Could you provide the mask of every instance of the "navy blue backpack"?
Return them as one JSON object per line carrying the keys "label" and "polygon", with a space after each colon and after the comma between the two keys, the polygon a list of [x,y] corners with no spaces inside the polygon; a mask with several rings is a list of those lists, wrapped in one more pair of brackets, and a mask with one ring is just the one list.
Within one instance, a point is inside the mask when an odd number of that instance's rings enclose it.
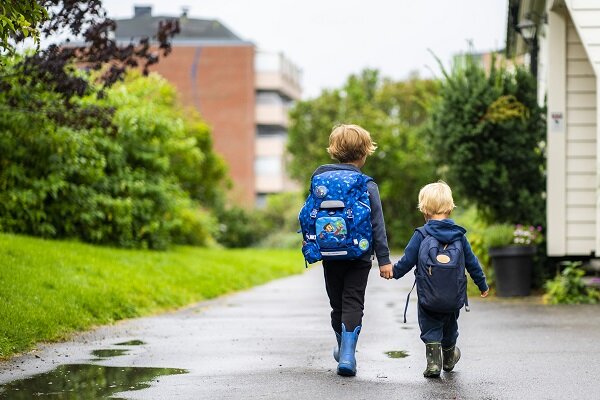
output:
{"label": "navy blue backpack", "polygon": [[[417,293],[419,304],[428,310],[435,312],[446,313],[454,312],[466,305],[466,311],[469,311],[467,293],[467,278],[465,272],[465,258],[461,238],[449,243],[441,243],[426,231],[424,226],[416,229],[423,237],[419,250],[417,266],[415,272],[415,284],[417,288]],[[406,322],[406,312],[412,288],[407,297],[404,315],[404,322]]]}
{"label": "navy blue backpack", "polygon": [[299,214],[299,221],[304,243],[302,250],[306,263],[314,263],[321,260],[333,260],[356,259],[372,249],[372,229],[370,213],[370,204],[367,183],[373,179],[359,172],[348,170],[335,170],[322,173],[312,178],[310,192],[306,201]]}

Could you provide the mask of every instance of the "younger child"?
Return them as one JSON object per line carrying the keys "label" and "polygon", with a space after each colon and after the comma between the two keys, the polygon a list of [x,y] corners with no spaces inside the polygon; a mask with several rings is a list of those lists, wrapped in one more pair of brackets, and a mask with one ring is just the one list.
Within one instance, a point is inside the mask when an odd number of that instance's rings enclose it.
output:
{"label": "younger child", "polygon": [[[456,344],[458,333],[457,321],[460,309],[466,301],[466,278],[459,277],[457,284],[456,274],[459,270],[463,276],[465,268],[481,292],[481,297],[486,297],[489,290],[484,273],[465,235],[466,230],[456,224],[449,217],[455,207],[450,187],[442,181],[424,186],[420,191],[418,208],[423,213],[426,223],[423,227],[416,229],[405,250],[403,257],[393,266],[393,277],[398,280],[417,264],[416,281],[419,298],[418,317],[422,340],[426,346],[427,367],[424,373],[424,377],[439,377],[442,368],[447,372],[451,371],[460,358],[461,353]],[[449,303],[448,308],[437,305],[434,310],[424,304],[439,302],[437,298],[428,302],[427,295],[430,291],[439,290],[439,294],[450,292],[455,288],[457,293],[453,298],[459,300]],[[435,253],[431,262],[426,261]],[[431,237],[437,241],[425,240]],[[438,297],[436,292],[431,298]],[[439,253],[436,246],[441,246]],[[456,260],[453,265],[452,257]],[[442,286],[437,289],[436,284]]]}

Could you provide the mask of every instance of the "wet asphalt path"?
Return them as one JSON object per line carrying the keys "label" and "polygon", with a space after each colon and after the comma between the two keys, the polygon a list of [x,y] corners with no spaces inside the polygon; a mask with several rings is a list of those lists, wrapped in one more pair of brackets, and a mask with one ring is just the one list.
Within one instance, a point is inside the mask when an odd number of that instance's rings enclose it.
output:
{"label": "wet asphalt path", "polygon": [[[320,267],[314,267],[306,273],[164,315],[127,321],[80,335],[66,343],[43,346],[38,350],[0,365],[0,384],[51,370],[62,364],[90,363],[93,350],[126,349],[125,354],[92,362],[106,367],[149,367],[186,369],[188,373],[154,378],[146,389],[118,393],[118,398],[133,399],[451,399],[600,399],[600,306],[543,306],[531,301],[472,300],[472,313],[462,313],[459,321],[462,358],[453,373],[445,374],[439,380],[427,380],[422,377],[424,366],[424,346],[420,343],[414,295],[409,309],[408,324],[401,323],[405,296],[412,283],[411,278],[398,281],[386,281],[378,277],[378,268],[373,268],[368,287],[363,331],[359,340],[357,357],[359,370],[355,378],[337,377],[331,351],[336,340],[329,326],[329,310]],[[398,350],[409,352],[406,358],[390,359],[384,352]],[[121,342],[140,339],[144,344],[136,346],[115,346]]]}

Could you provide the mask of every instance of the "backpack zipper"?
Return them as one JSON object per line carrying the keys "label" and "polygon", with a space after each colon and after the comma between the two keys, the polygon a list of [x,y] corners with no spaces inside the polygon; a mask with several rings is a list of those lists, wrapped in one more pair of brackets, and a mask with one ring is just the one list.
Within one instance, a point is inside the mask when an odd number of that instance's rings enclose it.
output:
{"label": "backpack zipper", "polygon": [[371,211],[371,209],[368,205],[361,201],[357,201],[357,202],[365,207]]}
{"label": "backpack zipper", "polygon": [[428,271],[430,276],[432,276],[432,268],[430,264],[429,269]]}

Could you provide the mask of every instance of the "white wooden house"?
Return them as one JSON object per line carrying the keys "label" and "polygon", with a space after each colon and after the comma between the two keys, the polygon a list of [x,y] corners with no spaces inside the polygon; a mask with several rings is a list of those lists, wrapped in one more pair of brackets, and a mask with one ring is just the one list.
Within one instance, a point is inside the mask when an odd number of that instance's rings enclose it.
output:
{"label": "white wooden house", "polygon": [[600,61],[600,0],[555,0],[535,1],[519,1],[518,19],[533,19],[531,15],[542,15],[537,20],[539,24],[540,40],[539,74],[540,100],[546,95],[548,111],[547,152],[547,239],[549,256],[588,256],[600,255],[600,164],[598,158],[600,142],[599,110],[598,106]]}

